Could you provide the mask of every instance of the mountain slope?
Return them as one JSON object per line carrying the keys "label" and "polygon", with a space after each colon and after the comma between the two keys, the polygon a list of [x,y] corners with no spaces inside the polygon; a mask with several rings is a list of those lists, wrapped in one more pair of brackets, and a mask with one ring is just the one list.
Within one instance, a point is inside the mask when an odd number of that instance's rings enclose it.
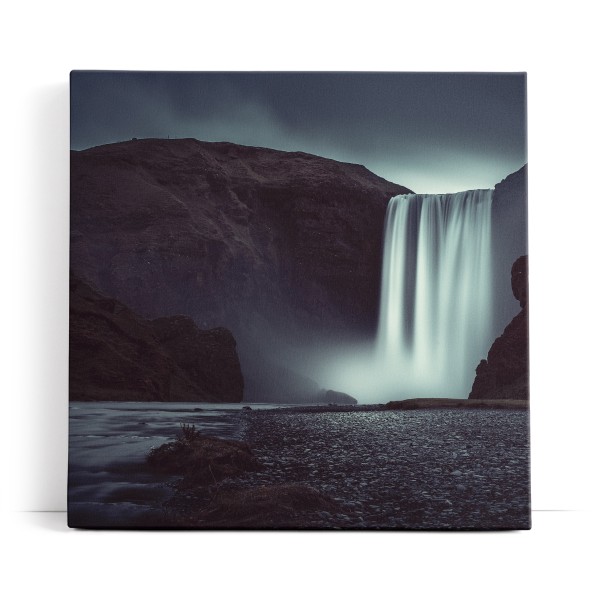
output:
{"label": "mountain slope", "polygon": [[261,328],[267,316],[270,325],[288,330],[292,322],[300,333],[309,330],[372,330],[376,323],[384,214],[389,197],[410,190],[381,179],[362,166],[342,163],[312,155],[192,140],[147,140],[114,144],[71,153],[71,270],[96,285],[102,292],[119,299],[148,318],[177,313],[190,315],[202,327],[220,326],[249,331],[253,324]]}

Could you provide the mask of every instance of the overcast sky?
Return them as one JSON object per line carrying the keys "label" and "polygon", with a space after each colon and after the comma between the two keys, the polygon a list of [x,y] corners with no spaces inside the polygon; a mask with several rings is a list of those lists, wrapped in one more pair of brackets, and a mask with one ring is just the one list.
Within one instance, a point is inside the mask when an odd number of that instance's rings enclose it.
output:
{"label": "overcast sky", "polygon": [[525,74],[381,73],[219,73],[85,72],[72,72],[71,85],[71,145],[74,150],[138,137],[191,137],[207,141],[225,141],[292,151],[303,151],[343,161],[363,164],[378,175],[422,193],[439,193],[491,187],[526,162]]}

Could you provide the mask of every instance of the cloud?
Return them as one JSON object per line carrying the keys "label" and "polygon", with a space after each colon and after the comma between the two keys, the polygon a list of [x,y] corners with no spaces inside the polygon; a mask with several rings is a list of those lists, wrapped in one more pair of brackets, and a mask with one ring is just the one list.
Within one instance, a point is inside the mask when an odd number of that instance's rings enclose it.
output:
{"label": "cloud", "polygon": [[379,175],[420,192],[456,191],[491,186],[525,162],[524,103],[524,78],[516,77],[437,74],[311,73],[137,73],[115,72],[93,73],[75,72],[72,81],[72,148],[77,149],[139,137],[193,137],[207,141],[224,141],[291,151],[299,150],[343,161],[363,164]]}

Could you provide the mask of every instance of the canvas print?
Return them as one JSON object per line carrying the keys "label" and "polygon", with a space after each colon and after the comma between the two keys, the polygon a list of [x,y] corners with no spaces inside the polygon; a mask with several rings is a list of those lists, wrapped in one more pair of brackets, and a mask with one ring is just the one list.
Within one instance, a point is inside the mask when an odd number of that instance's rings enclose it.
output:
{"label": "canvas print", "polygon": [[527,213],[526,82],[525,73],[177,72],[74,71],[71,75],[71,189],[68,521],[77,528],[387,530],[528,529],[530,525]]}

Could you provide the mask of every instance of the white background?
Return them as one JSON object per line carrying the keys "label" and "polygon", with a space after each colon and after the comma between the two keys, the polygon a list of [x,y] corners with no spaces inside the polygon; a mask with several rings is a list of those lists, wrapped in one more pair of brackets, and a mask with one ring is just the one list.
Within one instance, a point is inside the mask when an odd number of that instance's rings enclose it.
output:
{"label": "white background", "polygon": [[[305,0],[301,3],[253,2],[131,2],[106,0],[102,3],[22,2],[3,8],[2,63],[2,297],[2,543],[8,559],[0,590],[11,587],[9,598],[31,598],[42,593],[65,598],[160,597],[188,594],[270,598],[339,597],[480,598],[597,597],[592,553],[598,532],[597,434],[598,422],[598,241],[598,119],[597,30],[591,2],[410,2],[332,2]],[[412,70],[527,71],[529,116],[532,450],[534,527],[531,532],[462,534],[115,532],[67,531],[64,514],[21,511],[63,511],[66,505],[68,300],[68,74],[71,69],[225,70]]]}

